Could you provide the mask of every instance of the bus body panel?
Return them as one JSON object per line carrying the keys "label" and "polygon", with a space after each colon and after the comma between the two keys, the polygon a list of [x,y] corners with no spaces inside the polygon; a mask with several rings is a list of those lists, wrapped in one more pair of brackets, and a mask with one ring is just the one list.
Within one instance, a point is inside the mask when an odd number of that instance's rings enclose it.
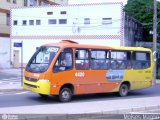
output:
{"label": "bus body panel", "polygon": [[[51,95],[59,95],[60,90],[64,85],[68,84],[73,85],[74,89],[74,94],[76,95],[80,94],[101,93],[114,92],[118,92],[121,84],[124,82],[128,82],[130,85],[130,90],[142,89],[145,88],[150,87],[152,86],[153,74],[153,70],[154,64],[152,56],[151,50],[143,48],[135,48],[135,49],[131,47],[126,48],[124,47],[102,47],[85,45],[81,45],[73,43],[67,43],[69,42],[62,44],[57,44],[57,46],[61,48],[60,49],[53,60],[48,69],[48,70],[42,73],[34,73],[26,71],[25,72],[25,77],[23,81],[23,87],[24,89],[28,89],[34,92],[42,94]],[[96,49],[111,50],[124,50],[148,52],[150,53],[150,67],[149,67],[145,69],[134,69],[114,70],[110,69],[106,70],[95,70],[91,69],[85,70],[76,70],[75,65],[75,57],[74,53],[76,48]],[[54,66],[58,57],[64,48],[72,48],[74,52],[73,53],[73,68],[70,70],[55,72],[54,71]],[[26,81],[26,77],[37,79],[37,81],[35,82],[27,80]],[[56,44],[49,44],[45,46],[56,46]]]}

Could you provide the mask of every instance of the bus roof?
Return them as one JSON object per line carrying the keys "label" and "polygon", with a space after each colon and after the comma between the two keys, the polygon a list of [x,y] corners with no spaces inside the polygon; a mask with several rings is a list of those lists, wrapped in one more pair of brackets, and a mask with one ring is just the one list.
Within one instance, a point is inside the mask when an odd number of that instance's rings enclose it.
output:
{"label": "bus roof", "polygon": [[55,43],[51,43],[43,45],[44,46],[56,46],[65,48],[66,47],[71,47],[75,48],[73,47],[78,48],[90,48],[95,49],[93,48],[98,49],[108,49],[115,50],[113,49],[118,50],[130,50],[135,51],[133,50],[138,51],[152,51],[150,49],[141,47],[130,47],[116,46],[108,46],[94,45],[84,44],[80,44],[74,41],[70,40],[62,40],[62,41]]}

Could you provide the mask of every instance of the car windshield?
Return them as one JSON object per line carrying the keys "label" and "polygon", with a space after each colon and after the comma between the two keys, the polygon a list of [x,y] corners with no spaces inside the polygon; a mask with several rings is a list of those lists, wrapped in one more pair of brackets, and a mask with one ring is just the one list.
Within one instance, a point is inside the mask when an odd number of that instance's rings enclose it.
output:
{"label": "car windshield", "polygon": [[50,64],[54,58],[57,53],[59,49],[58,47],[45,46],[41,46],[43,47],[40,47],[32,57],[26,67],[26,70],[30,72],[43,72],[47,70]]}

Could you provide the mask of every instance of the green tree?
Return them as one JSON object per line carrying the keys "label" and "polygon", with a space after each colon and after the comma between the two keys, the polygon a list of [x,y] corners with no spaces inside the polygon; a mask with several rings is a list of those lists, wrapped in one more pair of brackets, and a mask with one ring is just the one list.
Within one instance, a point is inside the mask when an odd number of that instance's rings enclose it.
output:
{"label": "green tree", "polygon": [[[148,32],[153,30],[153,9],[154,11],[153,2],[155,0],[128,0],[127,4],[124,7],[124,11],[128,14],[132,16],[143,24],[145,29],[146,41],[152,41],[152,35],[148,34],[150,33]],[[160,43],[160,2],[156,2],[158,3],[157,6],[158,9],[156,10],[158,11],[157,14],[158,22],[159,24],[157,30],[158,28],[158,35],[159,33],[158,40]]]}

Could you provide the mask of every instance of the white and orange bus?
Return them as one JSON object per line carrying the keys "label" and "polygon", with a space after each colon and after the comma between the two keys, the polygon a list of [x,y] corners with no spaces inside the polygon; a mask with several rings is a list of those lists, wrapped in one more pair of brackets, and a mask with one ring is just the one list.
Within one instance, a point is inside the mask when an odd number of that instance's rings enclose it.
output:
{"label": "white and orange bus", "polygon": [[23,88],[34,92],[39,94],[43,97],[50,95],[58,96],[61,102],[66,102],[70,101],[73,95],[87,94],[98,93],[117,92],[121,96],[126,96],[130,90],[135,90],[140,89],[147,88],[152,86],[153,74],[153,70],[154,64],[152,52],[150,49],[139,47],[114,47],[93,45],[89,45],[79,44],[73,41],[67,40],[63,40],[58,43],[48,44],[41,46],[34,54],[28,63],[25,70],[23,84]]}

